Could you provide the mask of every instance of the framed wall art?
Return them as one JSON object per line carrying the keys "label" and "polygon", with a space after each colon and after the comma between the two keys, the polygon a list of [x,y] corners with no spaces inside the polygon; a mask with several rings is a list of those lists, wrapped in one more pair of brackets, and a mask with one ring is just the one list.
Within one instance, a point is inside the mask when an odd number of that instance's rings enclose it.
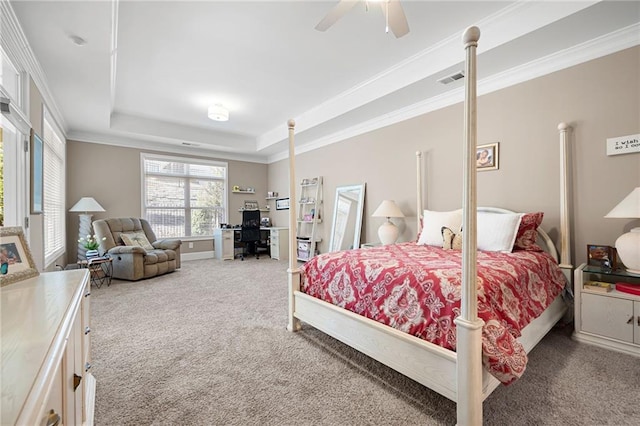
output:
{"label": "framed wall art", "polygon": [[31,128],[30,141],[31,159],[30,157],[31,179],[31,197],[30,206],[31,214],[43,214],[43,141]]}
{"label": "framed wall art", "polygon": [[478,171],[497,170],[499,167],[499,143],[491,143],[493,144],[479,145],[476,148],[476,166]]}
{"label": "framed wall art", "polygon": [[16,282],[39,275],[37,268],[25,239],[23,231],[21,227],[0,227],[0,286],[4,286]]}
{"label": "framed wall art", "polygon": [[279,198],[277,199],[276,200],[276,210],[288,210],[290,206],[290,199],[288,198]]}

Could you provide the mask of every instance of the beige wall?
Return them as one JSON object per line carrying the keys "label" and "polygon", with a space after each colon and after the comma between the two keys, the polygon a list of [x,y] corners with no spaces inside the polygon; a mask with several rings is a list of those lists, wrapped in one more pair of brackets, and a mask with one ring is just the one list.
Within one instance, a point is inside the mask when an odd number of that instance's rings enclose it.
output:
{"label": "beige wall", "polygon": [[[482,96],[478,99],[478,144],[500,142],[500,169],[478,173],[478,205],[502,207],[518,211],[544,211],[545,217],[542,225],[557,242],[559,222],[559,143],[557,124],[563,121],[572,125],[573,177],[573,258],[576,265],[586,261],[586,243],[614,245],[616,238],[634,226],[640,226],[640,220],[604,219],[604,215],[640,183],[640,153],[606,157],[606,138],[640,133],[640,46]],[[304,178],[319,175],[324,176],[324,221],[321,232],[325,242],[319,247],[322,252],[327,248],[336,186],[363,182],[367,184],[362,241],[377,241],[377,228],[384,219],[370,217],[382,199],[395,199],[406,216],[405,220],[394,220],[401,228],[401,241],[413,239],[417,233],[415,221],[415,151],[423,151],[424,194],[426,207],[435,210],[455,209],[461,207],[462,189],[461,143],[462,139],[462,103],[297,156],[297,182]],[[288,194],[288,162],[284,160],[270,165],[268,175],[270,190]],[[273,216],[280,226],[287,221],[286,212],[276,212]]]}
{"label": "beige wall", "polygon": [[[140,154],[144,152],[168,155],[181,156],[152,151],[73,141],[67,141],[67,192],[66,196],[67,210],[73,206],[81,197],[90,196],[96,199],[107,211],[93,214],[93,220],[114,217],[140,217],[142,209]],[[229,223],[240,223],[241,215],[238,210],[243,204],[245,199],[258,200],[262,208],[266,204],[267,165],[238,161],[218,160],[228,162],[229,188]],[[76,242],[78,237],[78,215],[74,213],[67,213],[67,235],[68,259],[75,259]],[[194,248],[189,248],[189,244],[183,244],[181,249],[182,253],[209,251],[213,250],[213,243],[211,239],[206,241],[193,241]],[[233,194],[230,190],[233,185],[250,186],[256,188],[256,194]],[[200,156],[189,156],[195,158],[203,158]]]}

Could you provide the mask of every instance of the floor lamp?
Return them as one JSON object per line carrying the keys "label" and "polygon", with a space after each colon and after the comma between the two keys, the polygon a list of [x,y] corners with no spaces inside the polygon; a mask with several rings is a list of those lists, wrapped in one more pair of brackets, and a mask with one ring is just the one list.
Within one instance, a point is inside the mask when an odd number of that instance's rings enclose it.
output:
{"label": "floor lamp", "polygon": [[[91,224],[92,212],[105,212],[104,208],[92,197],[83,197],[68,211],[73,212],[80,212],[79,217],[79,236],[77,240],[86,239],[88,235],[92,235],[92,226]],[[82,242],[78,241],[78,260],[85,260],[87,250]]]}

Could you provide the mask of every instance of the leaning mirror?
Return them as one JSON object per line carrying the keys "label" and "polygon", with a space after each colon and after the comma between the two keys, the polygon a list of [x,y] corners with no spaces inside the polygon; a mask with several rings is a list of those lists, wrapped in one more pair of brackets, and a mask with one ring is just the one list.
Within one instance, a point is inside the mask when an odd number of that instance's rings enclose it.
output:
{"label": "leaning mirror", "polygon": [[359,248],[362,223],[363,210],[365,191],[365,184],[341,186],[336,188],[336,193],[332,227],[330,239],[329,251],[338,251]]}

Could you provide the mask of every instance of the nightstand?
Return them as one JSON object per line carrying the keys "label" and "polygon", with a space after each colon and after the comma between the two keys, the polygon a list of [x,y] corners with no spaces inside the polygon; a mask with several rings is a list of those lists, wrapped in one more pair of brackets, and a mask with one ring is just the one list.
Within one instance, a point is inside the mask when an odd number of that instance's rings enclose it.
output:
{"label": "nightstand", "polygon": [[609,283],[624,282],[640,285],[640,275],[632,274],[623,269],[613,270],[607,270],[600,267],[583,264],[574,271],[575,315],[575,326],[574,339],[606,348],[633,355],[640,356],[640,296],[613,290],[606,292],[596,291],[583,288],[584,283],[588,281],[596,281]]}

